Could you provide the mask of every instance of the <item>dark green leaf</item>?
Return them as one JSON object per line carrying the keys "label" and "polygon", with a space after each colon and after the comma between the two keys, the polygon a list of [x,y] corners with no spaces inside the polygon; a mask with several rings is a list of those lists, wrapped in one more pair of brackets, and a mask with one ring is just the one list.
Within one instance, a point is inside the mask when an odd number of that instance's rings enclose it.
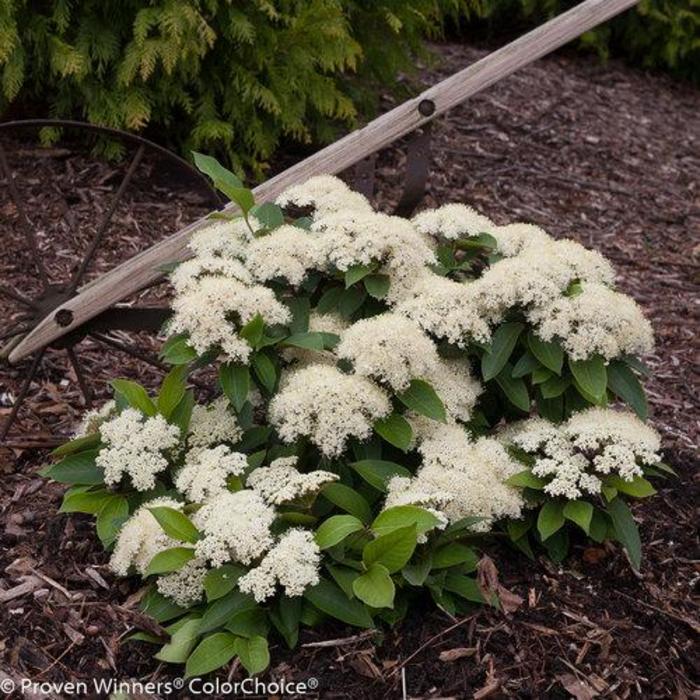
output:
{"label": "dark green leaf", "polygon": [[496,375],[496,381],[510,402],[521,411],[528,412],[530,408],[530,400],[527,387],[523,379],[514,379],[512,376],[512,368],[508,362],[497,377]]}
{"label": "dark green leaf", "polygon": [[54,449],[51,453],[52,457],[57,458],[76,453],[86,451],[92,449],[97,448],[100,442],[100,437],[98,432],[92,434],[86,435],[67,442]]}
{"label": "dark green leaf", "polygon": [[537,527],[543,541],[545,541],[560,529],[564,525],[565,521],[563,513],[563,504],[558,501],[546,501],[540,510],[537,521]]}
{"label": "dark green leaf", "polygon": [[284,224],[284,215],[281,208],[278,205],[271,202],[266,202],[253,206],[250,212],[262,225],[265,229],[272,230]]}
{"label": "dark green leaf", "polygon": [[234,588],[239,578],[245,573],[245,569],[241,566],[229,563],[207,572],[204,581],[204,585],[207,601],[211,602],[219,599],[231,592]]}
{"label": "dark green leaf", "polygon": [[129,515],[129,506],[127,500],[123,497],[115,495],[106,501],[98,513],[96,523],[96,531],[101,542],[104,547],[109,547],[115,540],[119,531]]}
{"label": "dark green leaf", "polygon": [[379,491],[386,492],[388,481],[395,476],[410,477],[411,473],[407,469],[400,465],[393,462],[381,460],[367,459],[349,464],[362,478]]}
{"label": "dark green leaf", "polygon": [[43,469],[40,473],[44,476],[58,482],[68,484],[96,485],[104,483],[104,470],[96,465],[95,460],[99,451],[95,449],[70,455],[56,464]]}
{"label": "dark green leaf", "polygon": [[247,399],[250,386],[250,375],[249,368],[245,365],[232,363],[222,364],[219,370],[219,378],[223,390],[236,412],[241,411]]}
{"label": "dark green leaf", "polygon": [[521,378],[531,373],[541,366],[538,360],[528,351],[526,351],[517,362],[513,368],[511,375],[514,378]]}
{"label": "dark green leaf", "polygon": [[114,379],[111,384],[116,393],[122,395],[126,401],[128,405],[139,410],[147,416],[154,416],[157,412],[156,406],[150,398],[144,387],[134,381],[123,379]]}
{"label": "dark green leaf", "polygon": [[336,482],[325,484],[321,490],[322,495],[332,503],[365,523],[369,522],[371,518],[371,511],[368,503],[360,494],[351,488],[343,484]]}
{"label": "dark green leaf", "polygon": [[412,429],[409,423],[400,414],[394,413],[387,417],[376,421],[373,426],[376,433],[389,443],[403,451],[407,451],[411,444],[413,436]]}
{"label": "dark green leaf", "polygon": [[353,286],[343,291],[338,302],[338,311],[344,318],[349,319],[360,307],[366,299],[367,294],[364,288],[359,286]]}
{"label": "dark green leaf", "polygon": [[475,551],[471,548],[459,542],[452,542],[438,548],[433,552],[432,559],[432,569],[439,569],[447,568],[459,565],[464,565],[462,570],[467,569],[471,571],[476,569],[479,558]]}
{"label": "dark green leaf", "polygon": [[237,590],[233,590],[224,596],[215,600],[207,606],[201,621],[200,631],[204,633],[225,626],[228,621],[235,615],[250,609],[257,607],[255,600],[249,595],[243,593]]}
{"label": "dark green leaf", "polygon": [[257,636],[266,637],[269,630],[267,611],[260,607],[256,607],[234,614],[226,624],[225,629],[233,634],[250,639]]}
{"label": "dark green leaf", "polygon": [[259,348],[263,338],[265,325],[262,316],[258,313],[241,328],[238,335],[243,339],[246,340],[249,345],[255,349]]}
{"label": "dark green leaf", "polygon": [[462,574],[456,573],[449,573],[445,579],[444,588],[449,591],[453,592],[471,602],[482,603],[486,602],[481,592],[477,583],[474,579]]}
{"label": "dark green leaf", "polygon": [[149,509],[167,535],[179,541],[195,543],[199,540],[199,532],[186,515],[175,509],[164,506],[156,506]]}
{"label": "dark green leaf", "polygon": [[543,398],[548,399],[555,398],[563,394],[566,389],[570,386],[571,382],[569,378],[567,377],[552,376],[541,384],[540,389]]}
{"label": "dark green leaf", "polygon": [[143,599],[140,605],[142,611],[160,623],[163,623],[180,616],[186,612],[186,609],[179,606],[169,599],[158,592],[154,585]]}
{"label": "dark green leaf", "polygon": [[524,329],[524,325],[520,323],[505,323],[499,327],[493,335],[491,341],[481,359],[481,365],[482,375],[485,381],[494,378],[502,371],[509,359],[517,342],[519,336]]}
{"label": "dark green leaf", "polygon": [[641,563],[641,542],[638,529],[631,512],[625,502],[620,498],[616,498],[608,504],[607,512],[612,521],[616,539],[623,545],[627,552],[633,567],[638,571]]}
{"label": "dark green leaf", "polygon": [[283,346],[291,346],[320,351],[324,349],[325,345],[325,341],[324,334],[320,332],[307,332],[303,333],[297,333],[289,336],[280,343]]}
{"label": "dark green leaf", "polygon": [[321,297],[316,307],[316,312],[323,315],[331,312],[335,310],[345,290],[340,286],[329,288]]}
{"label": "dark green leaf", "polygon": [[545,341],[541,339],[531,330],[527,336],[528,347],[533,354],[539,361],[543,365],[558,375],[560,375],[563,367],[564,354],[560,345],[554,341]]}
{"label": "dark green leaf", "polygon": [[648,416],[648,406],[646,396],[644,390],[636,376],[626,363],[614,361],[607,366],[607,381],[609,388],[632,408],[641,420],[646,420]]}
{"label": "dark green leaf", "polygon": [[345,285],[346,289],[366,277],[374,271],[375,267],[374,265],[364,265],[358,264],[347,269],[344,276]]}
{"label": "dark green leaf", "polygon": [[169,422],[179,428],[182,435],[186,435],[188,430],[195,401],[193,390],[187,390],[181,400],[173,410],[169,418]]}
{"label": "dark green leaf", "polygon": [[298,596],[296,597],[287,597],[281,598],[274,603],[269,611],[269,616],[273,624],[277,630],[284,639],[290,649],[294,648],[298,641],[299,625],[301,620],[302,604],[302,598]]}
{"label": "dark green leaf", "polygon": [[390,276],[383,274],[370,274],[364,280],[364,286],[368,293],[373,297],[377,299],[383,299],[389,291],[390,285]]}
{"label": "dark green leaf", "polygon": [[321,579],[317,585],[307,589],[304,594],[305,598],[321,611],[348,624],[363,628],[373,628],[373,621],[364,605],[356,600],[350,600],[342,590],[335,584],[325,579]]}
{"label": "dark green leaf", "polygon": [[236,652],[242,664],[250,676],[260,673],[268,667],[270,660],[269,650],[267,640],[263,637],[258,636],[249,639],[241,638],[237,639],[236,644]]}
{"label": "dark green leaf", "polygon": [[273,394],[277,380],[277,371],[274,364],[266,354],[258,353],[252,357],[252,365],[255,373],[262,385],[269,392]]}
{"label": "dark green leaf", "polygon": [[157,399],[157,406],[158,410],[164,417],[169,418],[174,410],[183,398],[186,390],[186,379],[188,371],[186,364],[175,367],[168,372],[162,383]]}
{"label": "dark green leaf", "polygon": [[440,422],[446,422],[446,414],[444,404],[431,385],[423,380],[417,379],[413,379],[410,383],[409,388],[396,396],[405,406],[419,414]]}
{"label": "dark green leaf", "polygon": [[597,404],[604,400],[607,386],[607,372],[605,364],[601,356],[594,356],[585,360],[573,360],[569,358],[569,365],[578,388],[581,389],[584,396],[591,397]]}
{"label": "dark green leaf", "polygon": [[203,639],[188,658],[185,669],[185,678],[204,675],[225,665],[236,655],[238,638],[233,634],[226,632],[218,632]]}

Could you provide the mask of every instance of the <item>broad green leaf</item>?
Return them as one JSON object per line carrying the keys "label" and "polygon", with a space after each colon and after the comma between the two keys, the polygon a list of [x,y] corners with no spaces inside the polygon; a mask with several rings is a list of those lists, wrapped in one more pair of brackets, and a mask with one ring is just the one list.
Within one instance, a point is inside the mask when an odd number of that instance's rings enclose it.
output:
{"label": "broad green leaf", "polygon": [[185,663],[191,652],[197,643],[200,636],[199,630],[200,618],[194,618],[185,621],[172,635],[169,643],[165,644],[157,654],[153,657],[167,663]]}
{"label": "broad green leaf", "polygon": [[242,664],[250,676],[260,673],[268,667],[270,660],[269,648],[267,640],[263,637],[257,636],[249,639],[241,638],[237,639],[236,644],[236,652]]}
{"label": "broad green leaf", "polygon": [[250,609],[257,607],[255,600],[249,595],[243,593],[237,590],[231,592],[209,604],[206,609],[202,618],[200,630],[204,633],[225,626],[228,621],[235,615]]}
{"label": "broad green leaf", "polygon": [[516,363],[512,370],[511,375],[514,378],[521,378],[531,373],[542,365],[538,361],[529,351],[526,351]]}
{"label": "broad green leaf", "polygon": [[165,342],[158,355],[168,363],[174,365],[185,365],[197,358],[197,354],[195,350],[189,346],[187,336],[180,334],[169,337]]}
{"label": "broad green leaf", "polygon": [[415,525],[417,534],[421,535],[439,526],[440,522],[438,518],[427,509],[412,505],[403,505],[389,508],[381,512],[372,523],[371,528],[377,535],[385,535],[397,529],[404,528],[411,525]]}
{"label": "broad green leaf", "polygon": [[96,531],[101,542],[104,547],[109,547],[115,540],[119,531],[129,515],[129,505],[127,499],[121,496],[115,495],[104,503],[97,515],[96,524]]}
{"label": "broad green leaf", "polygon": [[353,286],[343,291],[338,302],[338,311],[344,318],[349,319],[360,307],[366,298],[367,294],[364,288],[359,286]]}
{"label": "broad green leaf", "polygon": [[382,565],[378,563],[373,563],[365,573],[357,577],[353,583],[353,590],[357,598],[373,608],[382,608],[384,607],[393,608],[395,592],[395,587],[390,575],[386,568]]}
{"label": "broad green leaf", "polygon": [[558,501],[546,501],[540,510],[537,521],[537,527],[543,541],[545,541],[560,529],[564,525],[565,521],[563,513],[563,504]]}
{"label": "broad green leaf", "polygon": [[609,487],[611,486],[619,492],[638,498],[644,498],[656,494],[656,490],[649,481],[642,477],[638,476],[629,481],[623,479],[616,475],[610,475],[605,478],[605,484]]}
{"label": "broad green leaf", "polygon": [[272,230],[284,224],[284,215],[282,210],[278,205],[271,202],[266,202],[256,205],[251,208],[250,212],[262,225],[265,229]]}
{"label": "broad green leaf", "polygon": [[540,385],[540,391],[544,399],[550,399],[555,398],[563,394],[566,389],[570,386],[571,382],[568,377],[552,376]]}
{"label": "broad green leaf", "polygon": [[533,385],[537,385],[542,384],[546,382],[550,379],[556,376],[551,370],[545,367],[539,367],[533,371],[531,377],[531,381]]}
{"label": "broad green leaf", "polygon": [[249,368],[245,365],[233,363],[222,364],[219,370],[219,379],[223,390],[236,412],[241,411],[248,397],[250,386],[250,375]]}
{"label": "broad green leaf", "polygon": [[514,542],[521,539],[527,532],[529,532],[532,526],[532,520],[529,518],[523,518],[518,520],[508,520],[506,525],[509,537]]}
{"label": "broad green leaf", "polygon": [[511,476],[506,479],[505,483],[511,486],[525,488],[530,488],[538,490],[542,490],[546,484],[546,480],[533,474],[528,468]]}
{"label": "broad green leaf", "polygon": [[619,361],[614,361],[609,364],[607,368],[607,380],[608,386],[615,394],[629,405],[635,412],[641,420],[646,420],[648,416],[648,406],[646,396],[644,390],[637,377],[627,364]]}
{"label": "broad green leaf", "polygon": [[323,486],[321,493],[325,498],[338,507],[356,517],[365,523],[369,522],[371,518],[371,512],[368,502],[357,491],[343,484],[336,482],[332,482]]}
{"label": "broad green leaf", "polygon": [[315,310],[319,314],[327,314],[335,310],[345,290],[342,286],[329,288],[326,292],[325,291],[319,300]]}
{"label": "broad green leaf", "polygon": [[180,570],[187,562],[193,559],[195,554],[194,549],[183,547],[173,547],[160,552],[152,558],[145,572],[144,576],[169,573]]}
{"label": "broad green leaf", "polygon": [[543,543],[549,557],[555,562],[559,563],[563,561],[569,553],[570,541],[569,535],[567,529],[560,529],[545,541]]}
{"label": "broad green leaf", "polygon": [[230,632],[237,635],[248,639],[259,636],[266,637],[269,630],[267,611],[260,607],[256,607],[234,614],[226,624],[225,629]]}
{"label": "broad green leaf", "polygon": [[40,473],[44,476],[60,483],[70,484],[95,485],[104,483],[104,472],[102,468],[97,466],[95,462],[99,450],[95,449],[70,455],[56,464],[43,469]]}
{"label": "broad green leaf", "polygon": [[589,534],[592,519],[594,511],[592,504],[586,501],[580,500],[574,500],[566,503],[563,510],[563,514],[566,519],[575,523],[587,534]]}
{"label": "broad green leaf", "polygon": [[93,433],[67,442],[54,449],[50,454],[54,458],[64,457],[68,455],[93,449],[99,445],[100,441],[99,433]]}
{"label": "broad green leaf", "polygon": [[286,300],[285,303],[292,313],[292,319],[289,325],[290,334],[301,333],[306,333],[309,329],[310,303],[309,297],[304,296],[296,296]]}
{"label": "broad green leaf", "polygon": [[638,529],[631,512],[626,503],[620,498],[616,498],[608,504],[607,512],[612,521],[616,539],[623,545],[627,552],[633,567],[638,571],[641,563],[641,542]]}
{"label": "broad green leaf", "polygon": [[423,586],[429,574],[432,567],[432,557],[429,552],[417,560],[404,566],[401,572],[404,579],[412,586]]}
{"label": "broad green leaf", "polygon": [[507,363],[499,374],[495,378],[497,383],[511,403],[522,411],[528,412],[530,408],[530,399],[527,387],[523,379],[513,379],[511,366]]}
{"label": "broad green leaf", "polygon": [[603,401],[605,397],[607,385],[607,372],[605,364],[601,356],[594,356],[585,360],[573,360],[569,357],[569,366],[576,382],[579,388],[586,394],[593,398],[597,402]]}
{"label": "broad green leaf", "polygon": [[364,529],[363,523],[358,519],[352,515],[337,515],[329,518],[320,525],[315,534],[315,540],[318,546],[321,550],[329,548],[339,543],[350,534]]}
{"label": "broad green leaf", "polygon": [[378,490],[386,493],[388,481],[395,476],[410,477],[411,473],[407,469],[400,465],[393,462],[381,460],[366,459],[351,463],[350,465],[365,481]]}
{"label": "broad green leaf", "polygon": [[346,595],[350,599],[354,598],[354,593],[352,587],[354,580],[360,575],[360,571],[356,569],[344,566],[336,565],[332,565],[327,563],[326,568],[331,575],[333,579]]}
{"label": "broad green leaf", "polygon": [[486,602],[482,594],[476,581],[468,576],[454,572],[450,572],[445,579],[444,588],[448,591],[455,593],[469,601],[482,604]]}
{"label": "broad green leaf", "polygon": [[255,373],[262,385],[269,392],[273,394],[277,380],[277,371],[274,364],[266,354],[258,353],[252,357],[252,365]]}
{"label": "broad green leaf", "polygon": [[236,175],[219,163],[214,157],[206,155],[193,151],[192,154],[195,166],[199,170],[210,178],[214,183],[221,182],[231,187],[242,187],[243,183]]}
{"label": "broad green leaf", "polygon": [[431,385],[423,380],[417,379],[413,379],[410,383],[409,388],[397,395],[397,397],[405,406],[419,414],[440,422],[446,422],[446,414],[444,404]]}
{"label": "broad green leaf", "polygon": [[325,579],[321,579],[317,585],[307,589],[304,593],[304,597],[322,612],[351,625],[363,628],[373,628],[373,621],[365,606],[357,600],[350,600],[342,590],[335,584]]}
{"label": "broad green leaf", "polygon": [[436,549],[432,555],[432,569],[439,569],[447,568],[459,565],[464,565],[462,570],[467,569],[471,571],[476,569],[479,558],[473,549],[459,542],[451,542]]}
{"label": "broad green leaf", "polygon": [[593,541],[600,543],[604,542],[608,535],[609,525],[609,517],[605,512],[598,508],[594,508],[594,510],[589,528],[589,535]]}
{"label": "broad green leaf", "polygon": [[169,418],[169,422],[173,425],[177,426],[180,430],[182,435],[187,435],[195,401],[194,392],[191,390],[187,390],[181,400],[173,410]]}
{"label": "broad green leaf", "polygon": [[610,485],[603,483],[601,486],[601,490],[607,502],[609,502],[616,498],[618,494],[618,492],[616,488]]}
{"label": "broad green leaf", "polygon": [[386,297],[390,287],[390,276],[383,274],[371,274],[364,278],[364,286],[367,291],[373,298],[381,300]]}
{"label": "broad green leaf", "polygon": [[276,601],[272,605],[268,612],[270,619],[277,630],[284,639],[290,649],[294,648],[298,641],[299,626],[301,618],[302,606],[303,599],[299,596],[294,597],[281,597]]}
{"label": "broad green leaf", "polygon": [[495,377],[502,371],[509,359],[514,349],[520,335],[524,328],[524,325],[520,323],[505,323],[499,327],[493,335],[491,341],[481,359],[481,365],[482,375],[485,381],[487,381]]}
{"label": "broad green leaf", "polygon": [[391,573],[398,571],[406,565],[412,556],[416,546],[416,524],[393,530],[387,534],[380,536],[366,544],[363,550],[363,561],[367,569],[375,563],[380,563]]}
{"label": "broad green leaf", "polygon": [[172,508],[164,506],[156,506],[149,509],[166,534],[176,540],[191,543],[196,543],[199,538],[199,532],[186,515]]}
{"label": "broad green leaf", "polygon": [[495,250],[498,246],[496,238],[487,232],[481,232],[476,235],[465,238],[454,240],[455,247],[459,249],[466,250],[484,248],[491,250]]}
{"label": "broad green leaf", "polygon": [[280,344],[283,346],[291,346],[319,351],[323,350],[325,346],[325,341],[324,334],[319,332],[307,332],[303,333],[296,333],[285,338]]}
{"label": "broad green leaf", "polygon": [[92,514],[97,514],[105,503],[114,497],[113,493],[103,490],[93,492],[86,491],[87,487],[79,487],[81,491],[68,490],[64,496],[59,512],[68,513],[74,512]]}
{"label": "broad green leaf", "polygon": [[656,468],[673,476],[678,476],[677,472],[669,465],[663,462],[658,462],[653,465]]}
{"label": "broad green leaf", "polygon": [[229,563],[208,571],[204,579],[204,588],[208,603],[221,598],[233,590],[238,580],[246,572],[243,567],[236,564]]}
{"label": "broad green leaf", "polygon": [[375,432],[392,445],[405,452],[409,449],[413,436],[412,429],[409,423],[399,414],[393,413],[387,417],[376,421],[373,426]]}
{"label": "broad green leaf", "polygon": [[556,374],[560,376],[563,366],[564,354],[560,345],[554,341],[545,341],[541,339],[531,329],[527,336],[527,341],[529,349],[542,365],[549,369]]}
{"label": "broad green leaf", "polygon": [[246,340],[249,345],[255,349],[259,348],[263,338],[264,334],[265,325],[263,317],[258,313],[239,330],[239,335],[242,339]]}
{"label": "broad green leaf", "polygon": [[116,379],[111,381],[111,385],[116,393],[124,397],[128,405],[139,410],[147,416],[154,416],[157,412],[156,406],[148,395],[146,389],[136,382],[124,379]]}
{"label": "broad green leaf", "polygon": [[164,417],[169,418],[174,410],[183,398],[186,391],[186,379],[188,370],[186,365],[179,365],[170,370],[164,379],[160,388],[157,399],[157,406],[158,410]]}
{"label": "broad green leaf", "polygon": [[158,592],[155,586],[152,586],[141,602],[140,607],[142,611],[160,623],[179,617],[185,613],[186,609],[179,606],[170,599],[164,596]]}
{"label": "broad green leaf", "polygon": [[358,264],[352,266],[346,270],[344,277],[345,287],[348,288],[366,277],[374,271],[375,267],[374,265],[364,265]]}
{"label": "broad green leaf", "polygon": [[239,638],[229,632],[218,632],[203,639],[188,658],[185,667],[185,678],[204,675],[225,665],[237,654],[237,643]]}

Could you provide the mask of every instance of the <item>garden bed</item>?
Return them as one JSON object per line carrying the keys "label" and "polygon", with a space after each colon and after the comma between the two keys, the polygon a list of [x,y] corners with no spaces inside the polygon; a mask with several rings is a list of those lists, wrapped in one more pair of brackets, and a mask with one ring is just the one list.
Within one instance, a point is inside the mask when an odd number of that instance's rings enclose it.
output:
{"label": "garden bed", "polygon": [[[682,474],[654,499],[636,507],[646,554],[640,576],[633,573],[619,548],[595,547],[579,549],[559,568],[543,561],[535,565],[508,549],[493,551],[503,584],[524,598],[524,604],[509,616],[484,610],[464,621],[416,610],[403,625],[379,640],[336,625],[303,634],[296,653],[275,649],[272,675],[298,679],[317,678],[324,697],[396,697],[404,668],[409,696],[577,695],[664,697],[689,694],[693,681],[692,641],[700,629],[690,596],[699,566],[694,529],[694,446],[698,440],[697,383],[692,373],[693,341],[697,325],[691,296],[697,285],[698,232],[700,227],[697,91],[661,78],[645,76],[622,67],[562,56],[540,61],[477,97],[436,124],[429,204],[465,201],[500,223],[529,220],[557,236],[574,238],[601,251],[616,264],[622,290],[635,296],[655,326],[658,347],[648,362],[655,372],[648,388],[654,423],[663,434],[667,460]],[[2,454],[3,481],[0,491],[2,541],[0,599],[29,574],[28,592],[0,605],[2,674],[51,680],[89,678],[97,674],[139,678],[166,677],[171,671],[152,662],[149,647],[119,641],[140,618],[128,598],[138,586],[113,579],[87,518],[57,515],[62,490],[34,474],[43,459],[39,452],[19,451]],[[78,419],[68,403],[78,395],[77,386],[57,387],[61,360],[51,358],[31,410],[21,424],[26,432],[66,428]],[[125,373],[152,384],[156,373],[97,348],[90,352],[90,373],[98,380]],[[381,204],[396,199],[402,155],[393,149],[380,157]],[[442,46],[443,63],[421,76],[429,83],[480,56],[480,52],[460,46]],[[150,228],[133,228],[126,209],[120,220],[121,242],[135,250],[148,243]],[[201,212],[201,202],[170,193],[183,221]],[[0,392],[18,391],[22,367],[0,374]],[[10,282],[23,273],[15,268],[2,270]],[[100,199],[100,189],[85,184],[91,198]],[[90,216],[90,208],[83,200],[78,216]],[[154,221],[165,212],[162,206],[151,210]]]}

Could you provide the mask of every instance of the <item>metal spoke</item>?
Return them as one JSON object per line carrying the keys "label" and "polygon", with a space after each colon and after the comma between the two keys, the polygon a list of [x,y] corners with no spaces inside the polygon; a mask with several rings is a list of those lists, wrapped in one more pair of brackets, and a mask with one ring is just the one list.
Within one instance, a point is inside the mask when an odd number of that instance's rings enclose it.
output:
{"label": "metal spoke", "polygon": [[72,294],[77,288],[85,274],[105,233],[115,211],[144,154],[145,147],[142,143],[138,148],[103,219],[98,227],[97,231],[80,266],[73,277],[70,284],[68,292]]}
{"label": "metal spoke", "polygon": [[38,352],[33,361],[28,374],[24,381],[19,394],[13,405],[12,409],[0,432],[0,442],[3,442],[8,433],[10,428],[14,422],[19,410],[27,395],[32,381],[37,373],[40,363],[45,351],[43,349]]}
{"label": "metal spoke", "polygon": [[49,282],[48,277],[40,252],[37,239],[31,223],[25,211],[13,178],[5,153],[4,149],[0,143],[0,167],[4,174],[10,194],[18,212],[25,236],[33,254],[33,259],[39,273],[44,291],[48,288]]}
{"label": "metal spoke", "polygon": [[90,409],[92,406],[93,393],[91,389],[88,385],[83,374],[82,367],[74,350],[72,347],[68,347],[66,350],[70,362],[76,375],[79,386],[84,399],[86,408]]}

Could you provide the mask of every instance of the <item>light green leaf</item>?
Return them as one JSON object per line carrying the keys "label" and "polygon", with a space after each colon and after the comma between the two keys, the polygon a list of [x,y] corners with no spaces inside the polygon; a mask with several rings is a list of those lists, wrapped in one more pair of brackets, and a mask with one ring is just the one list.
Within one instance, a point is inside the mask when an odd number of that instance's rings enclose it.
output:
{"label": "light green leaf", "polygon": [[360,494],[351,488],[343,484],[336,482],[332,482],[323,486],[321,493],[326,499],[343,510],[353,515],[366,524],[371,518],[371,511],[368,503]]}
{"label": "light green leaf", "polygon": [[370,568],[374,563],[380,563],[391,573],[398,571],[406,565],[411,558],[416,546],[416,524],[396,529],[367,543],[363,550],[363,561],[366,567]]}
{"label": "light green leaf", "polygon": [[315,534],[315,540],[318,546],[321,550],[329,548],[339,543],[350,534],[364,529],[363,523],[358,519],[352,515],[337,515],[329,518],[320,525]]}
{"label": "light green leaf", "polygon": [[607,511],[612,521],[616,538],[625,548],[628,554],[633,567],[638,571],[641,563],[641,542],[638,529],[630,510],[624,501],[620,498],[616,498],[608,504]]}
{"label": "light green leaf", "polygon": [[594,356],[585,360],[573,360],[569,357],[569,366],[576,382],[577,386],[586,394],[594,399],[597,404],[605,400],[607,384],[607,372],[605,364],[601,356]]}
{"label": "light green leaf", "polygon": [[450,572],[446,577],[444,585],[445,590],[453,592],[469,601],[482,604],[486,602],[476,581],[472,578],[468,576],[454,572]]}
{"label": "light green leaf", "polygon": [[179,541],[194,543],[198,541],[200,533],[186,515],[172,508],[164,506],[156,506],[149,509],[167,535]]}
{"label": "light green leaf", "polygon": [[514,349],[518,339],[525,326],[520,323],[505,323],[499,327],[493,335],[491,341],[481,359],[481,365],[482,375],[485,381],[487,381],[495,377],[502,371]]}
{"label": "light green leaf", "polygon": [[157,412],[156,406],[150,398],[145,388],[136,382],[124,379],[116,379],[111,381],[111,385],[115,391],[117,393],[124,397],[128,405],[139,410],[147,416],[154,416]]}
{"label": "light green leaf", "polygon": [[225,629],[230,632],[239,636],[249,639],[255,637],[266,637],[269,630],[269,625],[267,611],[260,607],[256,607],[234,614],[226,624]]}
{"label": "light green leaf", "polygon": [[530,488],[538,490],[542,490],[547,482],[543,479],[535,475],[528,468],[511,476],[505,480],[506,484],[511,486],[525,488]]}
{"label": "light green leaf", "polygon": [[421,535],[439,526],[440,522],[438,518],[427,509],[412,505],[403,505],[389,508],[381,512],[372,523],[371,528],[377,535],[384,535],[401,528],[404,528],[411,525],[415,525],[417,534]]}
{"label": "light green leaf", "polygon": [[172,635],[169,643],[165,644],[157,654],[153,657],[167,663],[185,663],[192,650],[195,646],[200,636],[199,630],[200,618],[194,618],[185,621]]}
{"label": "light green leaf", "polygon": [[249,368],[245,365],[232,363],[222,364],[219,370],[219,379],[223,390],[236,412],[241,411],[248,397],[250,386],[250,375]]}
{"label": "light green leaf", "polygon": [[293,334],[285,338],[280,344],[283,346],[291,346],[320,351],[324,350],[325,344],[324,334],[320,332],[305,332]]}
{"label": "light green leaf", "polygon": [[558,375],[561,375],[563,365],[564,355],[562,348],[556,341],[545,341],[541,339],[531,329],[527,336],[528,347],[540,363]]}
{"label": "light green leaf", "polygon": [[158,410],[164,417],[169,418],[174,410],[185,395],[186,387],[186,378],[188,373],[188,369],[186,365],[179,365],[170,370],[164,379],[157,397],[157,406]]}
{"label": "light green leaf", "polygon": [[188,658],[185,669],[185,678],[200,676],[222,667],[232,659],[237,653],[237,642],[239,638],[229,632],[218,632],[203,639]]}
{"label": "light green leaf", "polygon": [[537,527],[543,541],[545,541],[560,529],[564,525],[565,521],[563,513],[563,504],[558,501],[546,501],[540,510],[537,521]]}
{"label": "light green leaf", "polygon": [[395,592],[395,586],[388,571],[382,564],[374,563],[368,569],[365,573],[357,577],[353,583],[353,590],[356,597],[371,607],[376,608],[393,608]]}
{"label": "light green leaf", "polygon": [[649,481],[642,477],[638,476],[629,481],[623,479],[616,475],[610,475],[605,478],[605,482],[606,486],[615,488],[619,492],[638,498],[644,498],[656,494],[656,490]]}
{"label": "light green leaf", "polygon": [[98,491],[86,491],[90,486],[79,486],[68,490],[64,495],[62,503],[59,512],[66,513],[79,512],[77,513],[97,514],[106,502],[114,497],[112,493],[102,489]]}
{"label": "light green leaf", "polygon": [[366,277],[374,271],[376,265],[364,265],[358,264],[347,269],[344,276],[345,287],[348,288]]}
{"label": "light green leaf", "polygon": [[395,476],[410,477],[411,473],[407,469],[400,465],[393,462],[381,460],[368,459],[349,464],[364,480],[379,491],[386,492],[389,480]]}
{"label": "light green leaf", "polygon": [[563,510],[563,514],[566,519],[575,523],[587,534],[589,534],[592,517],[593,517],[594,509],[591,503],[581,500],[574,500],[566,503]]}
{"label": "light green leaf", "polygon": [[233,590],[239,578],[245,573],[245,569],[241,566],[229,563],[207,572],[204,581],[204,585],[207,601],[211,602],[219,599],[226,595]]}
{"label": "light green leaf", "polygon": [[67,442],[54,449],[51,453],[52,458],[59,458],[64,456],[97,448],[100,442],[99,433],[93,433]]}
{"label": "light green leaf", "polygon": [[270,660],[269,650],[267,640],[263,637],[258,636],[248,639],[242,638],[238,638],[236,642],[236,652],[242,664],[250,676],[260,673],[268,667]]}
{"label": "light green leaf", "polygon": [[364,278],[364,284],[365,288],[370,295],[376,299],[382,299],[386,297],[390,287],[390,276],[383,274],[371,274]]}
{"label": "light green leaf", "polygon": [[444,404],[431,385],[423,380],[415,379],[410,382],[409,388],[396,396],[405,406],[419,414],[440,422],[446,423],[446,414]]}
{"label": "light green leaf", "polygon": [[168,363],[174,365],[184,365],[196,359],[197,355],[196,351],[189,346],[187,336],[180,334],[169,337],[165,342],[158,355]]}
{"label": "light green leaf", "polygon": [[256,349],[260,347],[264,334],[265,325],[263,317],[258,312],[254,317],[247,322],[239,331],[239,336],[246,341],[252,347]]}
{"label": "light green leaf", "polygon": [[403,451],[407,451],[411,444],[413,436],[412,428],[403,416],[397,413],[393,413],[387,417],[379,420],[375,422],[373,427],[376,433],[389,443]]}
{"label": "light green leaf", "polygon": [[284,215],[282,210],[278,205],[271,202],[265,202],[258,205],[253,206],[250,212],[262,225],[265,229],[272,230],[284,224]]}
{"label": "light green leaf", "polygon": [[129,506],[127,500],[121,496],[114,495],[113,497],[106,501],[98,513],[96,523],[96,531],[101,542],[104,547],[110,546],[116,538],[118,533],[129,514]]}
{"label": "light green leaf", "polygon": [[183,547],[174,547],[162,551],[155,555],[151,560],[143,576],[169,573],[177,571],[194,557],[195,553],[194,549]]}

